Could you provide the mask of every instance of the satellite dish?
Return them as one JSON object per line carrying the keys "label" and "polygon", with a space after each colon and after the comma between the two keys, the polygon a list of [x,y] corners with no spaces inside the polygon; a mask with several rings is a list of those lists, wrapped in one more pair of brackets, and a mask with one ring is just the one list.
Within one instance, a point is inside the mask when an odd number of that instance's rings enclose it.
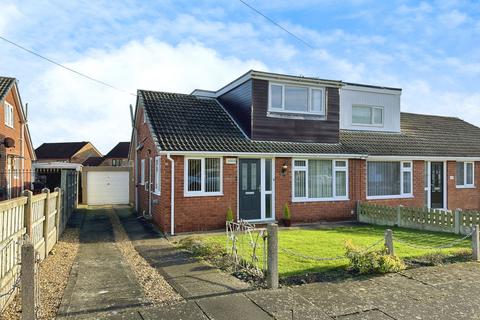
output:
{"label": "satellite dish", "polygon": [[15,146],[15,142],[14,139],[10,138],[11,137],[6,137],[3,142],[3,144],[4,144],[6,148],[11,148]]}

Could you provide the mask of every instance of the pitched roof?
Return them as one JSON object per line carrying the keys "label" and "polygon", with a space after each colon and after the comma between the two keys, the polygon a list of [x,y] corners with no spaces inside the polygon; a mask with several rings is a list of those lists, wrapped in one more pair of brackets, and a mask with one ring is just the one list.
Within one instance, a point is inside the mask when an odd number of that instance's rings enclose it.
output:
{"label": "pitched roof", "polygon": [[458,118],[401,113],[401,133],[389,133],[366,131],[341,130],[339,144],[259,141],[254,141],[245,136],[234,121],[217,101],[212,98],[204,98],[192,95],[139,90],[139,103],[145,107],[148,119],[161,150],[172,151],[235,152],[310,154],[347,154],[370,155],[429,156],[480,157],[480,129]]}
{"label": "pitched roof", "polygon": [[104,158],[105,157],[89,157],[81,164],[84,166],[98,166],[103,162]]}
{"label": "pitched roof", "polygon": [[82,142],[68,142],[48,143],[44,143],[35,150],[38,159],[69,159],[77,152],[83,147],[89,143],[84,141]]}
{"label": "pitched roof", "polygon": [[105,156],[105,158],[128,158],[128,155],[130,146],[130,142],[119,142],[116,146],[109,151]]}
{"label": "pitched roof", "polygon": [[1,101],[8,92],[15,82],[15,78],[5,77],[0,76],[0,99]]}

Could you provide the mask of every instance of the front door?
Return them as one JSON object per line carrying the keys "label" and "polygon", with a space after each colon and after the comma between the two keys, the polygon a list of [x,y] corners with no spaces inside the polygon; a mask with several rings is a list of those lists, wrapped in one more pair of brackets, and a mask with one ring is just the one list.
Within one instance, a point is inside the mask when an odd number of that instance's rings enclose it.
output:
{"label": "front door", "polygon": [[431,184],[430,188],[431,196],[431,208],[437,209],[440,208],[444,208],[444,166],[443,162],[431,162]]}
{"label": "front door", "polygon": [[245,220],[261,220],[261,163],[260,159],[239,159],[239,218]]}

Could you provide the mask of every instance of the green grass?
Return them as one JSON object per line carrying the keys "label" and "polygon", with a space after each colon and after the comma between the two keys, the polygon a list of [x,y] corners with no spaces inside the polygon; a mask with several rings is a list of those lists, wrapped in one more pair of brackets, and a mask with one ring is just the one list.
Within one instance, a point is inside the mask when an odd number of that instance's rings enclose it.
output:
{"label": "green grass", "polygon": [[[332,229],[307,229],[279,230],[279,248],[286,248],[305,256],[324,257],[334,257],[345,254],[344,241],[351,240],[355,246],[366,247],[383,238],[385,227],[379,226],[355,226],[351,227],[339,227]],[[280,276],[284,277],[312,273],[325,272],[344,269],[348,266],[348,260],[344,259],[332,261],[314,261],[293,256],[279,250],[279,268]],[[392,228],[395,238],[414,244],[422,246],[437,246],[446,244],[461,238],[461,236],[452,234],[422,231],[400,228]],[[394,241],[395,254],[404,259],[420,257],[433,253],[453,254],[471,250],[471,240],[467,239],[457,244],[453,248],[437,250],[427,249],[417,249]],[[210,236],[201,236],[202,241],[209,243],[216,243],[224,247],[226,246],[226,238],[224,234]],[[249,250],[248,242],[245,238],[242,255],[248,259]],[[260,250],[258,254],[261,266],[263,258]],[[378,247],[384,244],[380,243]]]}

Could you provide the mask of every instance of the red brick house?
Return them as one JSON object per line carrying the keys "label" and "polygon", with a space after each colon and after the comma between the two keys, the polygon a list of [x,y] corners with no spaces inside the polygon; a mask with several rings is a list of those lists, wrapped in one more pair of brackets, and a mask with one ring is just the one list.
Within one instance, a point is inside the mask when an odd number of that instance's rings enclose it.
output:
{"label": "red brick house", "polygon": [[102,155],[95,147],[92,143],[85,141],[80,142],[62,142],[44,143],[35,150],[37,157],[37,162],[64,162],[81,164],[87,159],[91,157],[102,157]]}
{"label": "red brick house", "polygon": [[112,148],[105,156],[96,156],[87,158],[82,164],[84,166],[106,166],[121,167],[130,166],[128,157],[130,146],[130,142],[120,142]]}
{"label": "red brick house", "polygon": [[3,119],[0,123],[0,200],[3,200],[19,196],[24,189],[30,189],[32,181],[32,173],[31,168],[32,160],[36,159],[27,122],[26,114],[21,99],[17,82],[15,78],[3,77],[0,76],[0,119]]}
{"label": "red brick house", "polygon": [[135,205],[139,212],[151,216],[162,230],[169,233],[224,228],[226,210],[231,207],[237,218],[262,223],[281,219],[285,202],[290,206],[294,223],[355,218],[355,205],[358,200],[384,204],[449,209],[480,209],[480,174],[480,128],[456,118],[406,113],[400,112],[401,89],[254,71],[250,71],[217,91],[196,90],[189,94],[170,93],[138,90],[130,155],[135,164]]}

